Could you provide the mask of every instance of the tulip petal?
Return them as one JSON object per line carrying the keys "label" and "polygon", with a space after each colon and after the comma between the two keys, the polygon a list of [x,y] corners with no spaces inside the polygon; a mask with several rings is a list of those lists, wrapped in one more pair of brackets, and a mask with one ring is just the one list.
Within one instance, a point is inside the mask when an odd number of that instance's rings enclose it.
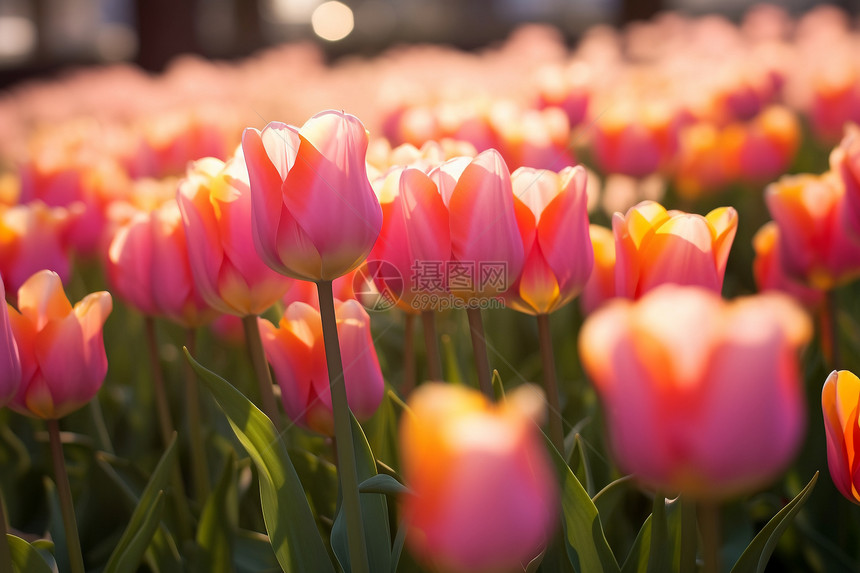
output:
{"label": "tulip petal", "polygon": [[72,307],[63,289],[62,281],[56,272],[42,270],[31,276],[18,290],[18,306],[21,313],[32,321],[36,330],[40,330],[50,321],[64,318],[72,311]]}

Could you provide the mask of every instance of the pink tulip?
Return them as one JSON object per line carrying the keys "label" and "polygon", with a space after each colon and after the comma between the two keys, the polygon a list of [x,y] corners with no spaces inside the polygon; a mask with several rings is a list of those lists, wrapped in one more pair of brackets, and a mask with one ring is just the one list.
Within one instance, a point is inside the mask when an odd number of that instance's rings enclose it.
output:
{"label": "pink tulip", "polygon": [[[285,411],[291,420],[304,427],[328,436],[334,435],[334,424],[320,313],[308,304],[297,302],[289,306],[277,327],[267,320],[259,319],[262,341],[268,361],[272,366],[279,386]],[[349,407],[358,419],[365,420],[375,412],[382,400],[384,389],[384,382],[370,332],[370,318],[357,300],[339,301],[335,300],[338,336],[344,368],[344,379]]]}
{"label": "pink tulip", "polygon": [[412,527],[407,539],[412,551],[435,571],[481,573],[518,571],[541,551],[541,547],[549,541],[557,515],[558,491],[553,471],[537,426],[519,406],[518,393],[530,394],[543,407],[542,394],[532,387],[516,389],[504,404],[494,405],[476,391],[464,387],[427,382],[410,395],[410,413],[401,419],[400,447],[403,476],[412,493],[403,496],[404,519]]}
{"label": "pink tulip", "polygon": [[195,283],[205,301],[214,308],[222,312],[239,316],[259,315],[279,300],[290,287],[293,281],[273,271],[261,260],[254,247],[251,229],[251,197],[246,167],[241,153],[237,153],[227,164],[216,158],[204,158],[190,165],[185,179],[180,183],[177,198],[181,213],[188,245],[188,256]]}
{"label": "pink tulip", "polygon": [[594,257],[589,232],[586,186],[587,174],[582,167],[567,167],[559,173],[522,167],[513,172],[512,182],[518,221],[526,257],[522,270],[507,295],[507,302],[513,309],[530,314],[547,314],[565,305],[580,293],[592,271]]}
{"label": "pink tulip", "polygon": [[620,466],[649,485],[702,498],[721,499],[762,485],[780,473],[791,460],[804,435],[804,406],[797,350],[811,339],[811,321],[798,305],[785,295],[769,293],[726,302],[706,288],[664,285],[635,302],[621,299],[609,303],[587,318],[579,335],[580,356],[604,404],[612,446]]}
{"label": "pink tulip", "polygon": [[769,221],[753,236],[753,246],[755,253],[755,258],[753,262],[753,274],[759,291],[775,290],[785,292],[809,308],[814,308],[820,305],[824,298],[824,292],[820,290],[811,288],[791,278],[786,272],[781,252],[779,228],[774,221]]}
{"label": "pink tulip", "polygon": [[216,312],[204,301],[193,279],[184,229],[178,204],[172,199],[151,212],[138,211],[132,218],[117,230],[109,247],[106,268],[109,281],[116,293],[145,315],[162,315],[186,327],[194,327],[209,323],[215,318]]}
{"label": "pink tulip", "polygon": [[721,291],[728,256],[737,228],[737,212],[731,207],[717,208],[704,216],[676,211],[668,211],[657,202],[645,201],[633,207],[624,216],[616,212],[612,220],[616,246],[616,289],[619,296],[637,298],[655,287],[665,283],[702,286],[717,292]]}
{"label": "pink tulip", "polygon": [[382,212],[367,176],[365,158],[368,140],[365,128],[355,116],[334,111],[324,111],[307,121],[301,129],[275,122],[269,123],[262,132],[249,128],[243,133],[243,149],[249,172],[252,198],[252,228],[257,251],[267,265],[284,275],[310,281],[331,280],[358,267],[370,251],[378,235],[382,222]]}
{"label": "pink tulip", "polygon": [[10,404],[11,408],[21,413],[45,419],[57,419],[77,410],[91,400],[99,390],[106,374],[108,365],[104,347],[102,328],[113,307],[110,293],[102,291],[88,295],[73,307],[65,295],[60,277],[54,272],[43,270],[30,277],[18,291],[18,312],[10,306],[9,319],[20,352],[22,376],[20,388]]}
{"label": "pink tulip", "polygon": [[12,329],[7,305],[5,303],[5,289],[0,279],[0,297],[2,297],[3,307],[0,311],[0,407],[5,406],[18,391],[21,379],[21,365],[18,349]]}
{"label": "pink tulip", "polygon": [[[448,289],[452,294],[465,299],[485,298],[503,294],[521,272],[525,259],[523,241],[517,224],[510,175],[504,160],[496,150],[490,149],[473,158],[455,158],[434,169],[430,174],[448,208],[451,246],[451,263],[446,272]],[[410,217],[421,217],[416,213],[411,213]]]}
{"label": "pink tulip", "polygon": [[0,207],[0,235],[3,245],[0,251],[0,271],[8,291],[16,291],[31,275],[39,270],[48,269],[56,272],[64,279],[68,279],[70,272],[70,249],[67,239],[70,226],[81,213],[80,205],[68,209],[61,207],[48,207],[40,201],[34,201],[25,205],[18,205],[14,207]]}
{"label": "pink tulip", "polygon": [[846,205],[842,212],[842,222],[856,242],[860,242],[860,127],[852,123],[846,128],[844,137],[840,143],[832,152],[830,158],[831,170],[838,175],[845,190],[845,197]]}

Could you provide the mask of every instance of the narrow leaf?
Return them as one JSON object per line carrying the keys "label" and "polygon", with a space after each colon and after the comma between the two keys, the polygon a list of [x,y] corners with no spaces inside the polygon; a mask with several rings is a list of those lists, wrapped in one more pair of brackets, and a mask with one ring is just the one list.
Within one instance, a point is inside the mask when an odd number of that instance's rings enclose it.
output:
{"label": "narrow leaf", "polygon": [[564,528],[568,556],[575,570],[579,573],[619,573],[619,566],[607,542],[598,511],[588,494],[549,439],[544,435],[546,444],[556,468],[560,483],[562,495],[562,521]]}
{"label": "narrow leaf", "polygon": [[359,484],[359,491],[362,493],[375,493],[391,495],[410,493],[411,490],[391,476],[386,474],[377,474],[365,480]]}
{"label": "narrow leaf", "polygon": [[196,540],[199,547],[197,566],[199,571],[210,573],[231,573],[233,569],[233,541],[234,533],[238,526],[238,497],[235,476],[235,453],[231,451],[228,455],[220,477],[215,487],[211,492],[203,508],[197,530]]}
{"label": "narrow leaf", "polygon": [[[144,498],[135,512],[116,549],[123,547],[121,551],[115,550],[104,569],[104,573],[132,573],[136,572],[158,526],[164,506],[164,498],[163,491],[159,490],[156,495],[153,502],[144,505]],[[146,508],[146,513],[141,516],[138,523],[138,509]],[[136,528],[132,529],[133,524]]]}
{"label": "narrow leaf", "polygon": [[13,565],[15,573],[52,573],[51,566],[45,561],[37,548],[31,545],[27,541],[7,533],[6,538],[8,542]]}
{"label": "narrow leaf", "polygon": [[808,499],[817,481],[820,472],[816,472],[809,482],[798,495],[779,511],[755,537],[736,563],[732,569],[732,573],[763,573],[767,563],[776,546],[779,539],[800,509]]}
{"label": "narrow leaf", "polygon": [[316,525],[313,515],[299,479],[284,444],[271,421],[240,392],[224,379],[202,366],[184,349],[185,355],[194,369],[206,385],[227,418],[235,434],[254,462],[258,471],[263,515],[270,542],[281,566],[287,572],[298,572],[311,571],[322,573],[334,573],[334,569]]}

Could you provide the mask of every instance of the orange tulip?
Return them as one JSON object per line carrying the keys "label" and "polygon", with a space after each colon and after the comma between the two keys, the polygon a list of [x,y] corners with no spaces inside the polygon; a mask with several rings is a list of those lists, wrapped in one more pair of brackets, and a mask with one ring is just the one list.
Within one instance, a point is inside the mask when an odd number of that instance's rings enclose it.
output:
{"label": "orange tulip", "polygon": [[103,326],[112,308],[112,299],[108,292],[103,291],[90,294],[72,307],[64,292],[60,277],[54,272],[43,270],[30,277],[18,291],[18,311],[9,306],[9,318],[20,354],[22,375],[21,386],[10,404],[11,408],[21,413],[45,419],[57,419],[77,410],[91,400],[99,390],[106,374],[108,365],[103,342]]}
{"label": "orange tulip", "polygon": [[728,256],[737,228],[737,213],[733,207],[718,208],[704,216],[676,211],[668,211],[657,202],[645,201],[633,207],[624,216],[616,212],[612,219],[616,248],[616,291],[619,296],[637,298],[659,285],[666,283],[703,286],[717,292],[721,290]]}
{"label": "orange tulip", "polygon": [[592,312],[605,302],[615,296],[615,265],[616,261],[614,236],[611,230],[598,225],[593,224],[588,227],[594,255],[594,266],[591,274],[583,289],[580,299],[580,304],[583,312],[587,314]]}
{"label": "orange tulip", "polygon": [[844,186],[832,171],[819,176],[806,174],[785,176],[767,187],[765,197],[768,208],[780,231],[781,258],[789,275],[815,289],[828,290],[852,280],[860,274],[860,245],[852,240],[844,223],[844,212],[847,207]]}
{"label": "orange tulip", "polygon": [[620,467],[652,486],[701,498],[720,499],[758,487],[780,473],[792,458],[804,435],[804,406],[797,350],[811,339],[811,321],[797,304],[784,294],[768,293],[726,302],[708,288],[665,285],[634,301],[617,298],[588,317],[579,335],[579,348],[583,363],[604,404],[612,446]]}
{"label": "orange tulip", "polygon": [[506,404],[494,405],[478,392],[464,387],[427,382],[410,395],[410,414],[402,417],[400,428],[400,447],[404,480],[413,492],[403,497],[404,518],[413,528],[407,538],[412,551],[436,570],[469,573],[521,571],[522,565],[538,554],[552,532],[557,513],[558,491],[553,471],[537,426],[523,410],[538,410],[543,407],[543,395],[531,385],[509,394]]}
{"label": "orange tulip", "polygon": [[850,501],[860,504],[860,456],[856,455],[860,436],[860,379],[850,371],[832,371],[825,382],[822,392],[822,408],[826,435],[828,464],[832,480],[840,492]]}
{"label": "orange tulip", "polygon": [[[304,427],[328,436],[334,435],[334,423],[328,372],[327,368],[320,312],[308,304],[296,302],[289,306],[277,327],[264,318],[258,320],[266,356],[273,369],[280,388],[285,411],[291,420]],[[365,420],[373,415],[381,402],[384,390],[384,382],[370,331],[370,318],[357,300],[341,301],[335,300],[339,344],[344,367],[344,379],[349,407],[358,419]]]}

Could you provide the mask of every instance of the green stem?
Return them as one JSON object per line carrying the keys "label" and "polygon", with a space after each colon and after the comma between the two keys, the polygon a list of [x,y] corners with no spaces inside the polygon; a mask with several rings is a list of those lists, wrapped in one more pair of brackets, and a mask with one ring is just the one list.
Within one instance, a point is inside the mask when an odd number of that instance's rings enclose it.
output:
{"label": "green stem", "polygon": [[691,500],[687,499],[682,496],[680,500],[681,506],[681,534],[680,573],[696,573],[697,569],[696,560],[696,555],[698,539],[696,523],[695,506]]}
{"label": "green stem", "polygon": [[11,552],[7,537],[8,531],[5,508],[2,496],[0,493],[0,570],[7,571],[13,571]]}
{"label": "green stem", "polygon": [[564,456],[564,432],[558,384],[548,314],[540,314],[536,316],[538,325],[539,343],[542,362],[544,387],[546,392],[549,409],[549,434],[551,440],[559,452]]}
{"label": "green stem", "polygon": [[263,410],[270,419],[279,433],[283,429],[273,389],[273,383],[268,364],[266,360],[256,316],[250,315],[242,318],[243,325],[247,348],[258,383],[261,397],[261,403]]}
{"label": "green stem", "polygon": [[435,381],[439,381],[443,380],[441,357],[437,337],[435,321],[436,312],[432,311],[423,311],[421,315],[427,363],[427,379]]}
{"label": "green stem", "polygon": [[145,319],[145,330],[150,363],[151,377],[153,385],[160,431],[162,442],[165,448],[169,445],[174,429],[170,413],[160,361],[154,319],[148,315]]}
{"label": "green stem", "polygon": [[474,356],[478,376],[479,386],[484,395],[491,401],[495,400],[492,384],[490,368],[485,336],[481,312],[479,308],[467,308],[467,314],[469,323]]}
{"label": "green stem", "polygon": [[838,316],[838,297],[835,289],[831,289],[826,291],[824,304],[826,309],[829,333],[831,352],[831,365],[832,369],[837,370],[841,367],[842,362],[841,358]]}
{"label": "green stem", "polygon": [[[189,428],[190,450],[195,493],[198,504],[202,507],[208,497],[210,489],[208,464],[206,454],[205,443],[203,437],[198,382],[194,371],[189,362],[185,361],[186,397],[186,416]],[[186,333],[186,347],[192,355],[196,354],[196,336],[193,328],[187,328]]]}
{"label": "green stem", "polygon": [[59,423],[57,419],[47,420],[53,464],[66,538],[66,543],[69,556],[69,561],[72,573],[85,573],[85,569],[80,544],[71,490],[65,464],[60,434]]}
{"label": "green stem", "polygon": [[351,418],[344,379],[342,359],[340,350],[331,281],[317,281],[326,360],[328,369],[337,448],[336,452],[340,487],[343,497],[343,508],[345,512],[349,553],[352,573],[369,573],[367,550],[359,496],[355,454],[353,446]]}
{"label": "green stem", "polygon": [[[145,329],[152,381],[154,390],[159,426],[163,447],[166,449],[170,445],[175,431],[170,412],[158,350],[158,344],[154,319],[150,316],[145,316]],[[183,479],[179,465],[175,464],[171,472],[172,490],[172,495],[176,511],[177,523],[181,539],[192,539],[190,510],[188,506]]]}
{"label": "green stem", "polygon": [[401,392],[403,396],[408,396],[414,388],[416,383],[415,351],[414,348],[414,331],[415,315],[411,313],[404,313],[404,338],[403,347],[404,365],[403,382],[401,388]]}
{"label": "green stem", "polygon": [[104,416],[98,396],[95,396],[88,404],[88,408],[90,412],[98,443],[101,450],[111,454],[115,453],[110,438]]}
{"label": "green stem", "polygon": [[708,502],[701,502],[697,507],[698,520],[703,542],[703,547],[704,573],[719,573],[721,570],[720,555],[720,515],[719,506],[714,503]]}

